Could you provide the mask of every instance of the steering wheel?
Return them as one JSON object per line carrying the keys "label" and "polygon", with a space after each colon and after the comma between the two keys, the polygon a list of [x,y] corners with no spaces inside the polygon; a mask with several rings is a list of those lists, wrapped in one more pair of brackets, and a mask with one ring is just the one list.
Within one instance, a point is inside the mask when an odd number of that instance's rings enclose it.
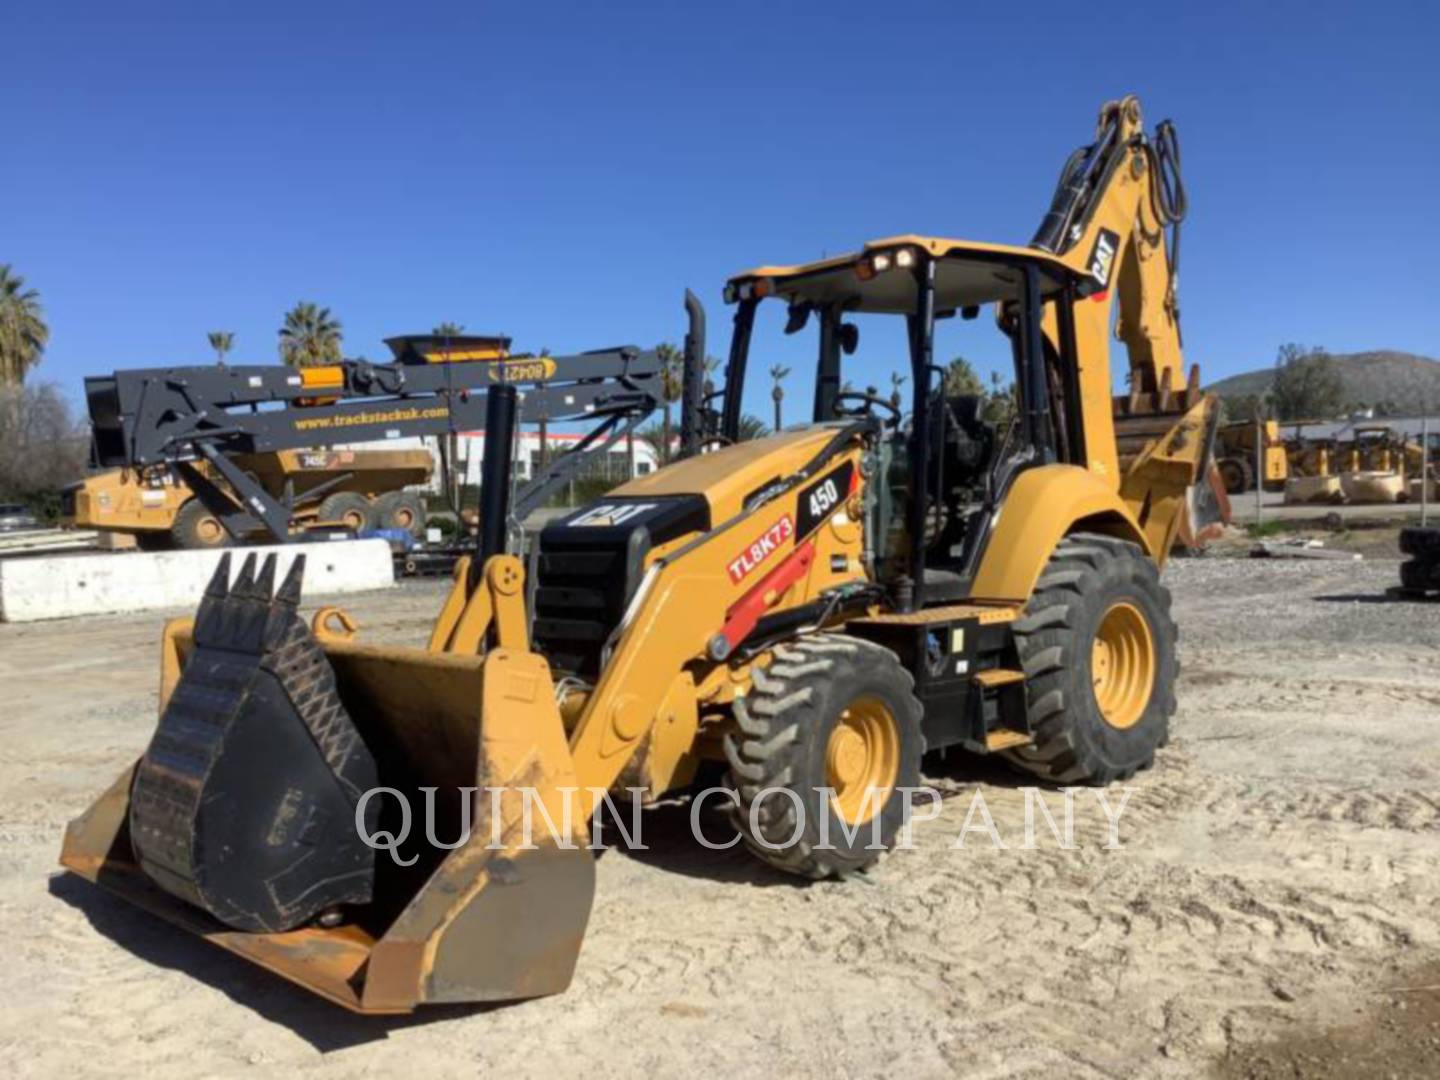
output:
{"label": "steering wheel", "polygon": [[[845,391],[837,394],[834,400],[834,410],[837,415],[852,416],[871,416],[875,407],[879,407],[889,413],[889,418],[881,421],[897,429],[903,417],[900,408],[891,401],[878,395],[872,390],[864,392]],[[841,407],[841,403],[846,401],[858,402],[854,408],[845,409]]]}

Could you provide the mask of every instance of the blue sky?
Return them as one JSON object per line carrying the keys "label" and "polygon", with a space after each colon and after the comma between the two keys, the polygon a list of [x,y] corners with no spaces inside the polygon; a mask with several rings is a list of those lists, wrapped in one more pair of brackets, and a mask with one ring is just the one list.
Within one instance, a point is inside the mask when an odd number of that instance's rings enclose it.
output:
{"label": "blue sky", "polygon": [[[7,102],[0,254],[41,291],[54,337],[39,374],[77,393],[80,376],[126,366],[206,362],[208,329],[236,331],[235,361],[272,362],[281,314],[300,298],[328,304],[344,323],[347,354],[383,357],[382,337],[450,319],[556,352],[682,337],[681,289],[694,287],[710,308],[711,351],[722,355],[730,334],[719,292],[726,274],[761,263],[799,261],[852,248],[869,238],[910,231],[1025,243],[1041,218],[1064,155],[1089,137],[1100,102],[1133,90],[1151,121],[1173,116],[1181,133],[1192,211],[1185,228],[1181,285],[1187,352],[1210,379],[1270,362],[1280,342],[1296,340],[1344,351],[1383,347],[1440,355],[1435,188],[1440,156],[1433,60],[1440,14],[1425,4],[1018,5],[829,3],[597,4],[53,3],[10,14],[0,82]],[[754,350],[757,366],[781,359],[798,367],[793,399],[808,396],[810,341],[780,340],[773,322]],[[855,382],[882,382],[889,338],[867,336]],[[989,366],[1004,359],[997,340],[972,323],[976,340],[941,341]],[[768,417],[767,388],[755,381],[750,405]]]}

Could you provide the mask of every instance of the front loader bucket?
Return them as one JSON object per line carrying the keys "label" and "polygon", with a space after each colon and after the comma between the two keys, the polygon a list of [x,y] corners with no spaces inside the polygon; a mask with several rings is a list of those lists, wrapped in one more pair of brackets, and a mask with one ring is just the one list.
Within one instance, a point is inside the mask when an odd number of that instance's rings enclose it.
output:
{"label": "front loader bucket", "polygon": [[[215,595],[194,623],[178,621],[165,628],[161,725],[148,752],[66,829],[61,865],[143,908],[336,1003],[362,1013],[405,1013],[426,1002],[496,1001],[545,995],[565,990],[573,973],[594,895],[594,864],[582,822],[571,837],[531,823],[571,821],[566,802],[577,783],[547,663],[534,653],[495,648],[483,657],[309,639],[318,658],[298,692],[263,641],[257,667],[275,674],[283,694],[260,678],[237,692],[236,658],[207,651],[207,622],[213,635]],[[260,599],[274,573],[268,566],[256,580],[243,571],[237,585],[250,629],[275,625],[289,596]],[[305,748],[295,736],[318,711],[332,722],[315,739],[333,777],[295,766]],[[139,804],[178,785],[198,784],[189,802],[181,795],[167,804],[169,833],[141,838],[155,818]],[[356,821],[337,827],[334,808],[351,804],[355,777],[388,792],[370,797]],[[271,723],[276,756],[240,768],[226,760],[232,751],[252,754],[263,724]],[[325,867],[312,878],[327,895],[320,901],[284,890],[305,864]],[[262,880],[250,882],[230,863],[249,840]],[[174,735],[208,723],[223,733],[174,744]],[[294,791],[276,782],[246,788],[254,772],[283,774]],[[217,793],[223,825],[205,821],[200,805]],[[362,744],[335,754],[347,717]],[[394,850],[355,849],[360,825],[377,845],[395,839]],[[267,846],[295,853],[279,868],[264,859]],[[275,798],[274,813],[242,802],[253,789],[258,801]],[[315,804],[321,809],[300,821],[293,808]],[[286,926],[255,930],[279,912]],[[280,897],[273,910],[247,900]],[[293,622],[283,645],[297,649]]]}

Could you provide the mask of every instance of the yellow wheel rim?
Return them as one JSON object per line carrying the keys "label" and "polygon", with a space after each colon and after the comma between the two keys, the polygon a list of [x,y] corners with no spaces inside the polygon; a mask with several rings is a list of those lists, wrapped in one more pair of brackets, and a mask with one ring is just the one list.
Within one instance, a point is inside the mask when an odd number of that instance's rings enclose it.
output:
{"label": "yellow wheel rim", "polygon": [[356,510],[352,510],[345,512],[342,516],[342,523],[348,528],[354,531],[359,531],[364,524],[365,518],[363,512]]}
{"label": "yellow wheel rim", "polygon": [[196,532],[198,537],[204,544],[215,544],[223,537],[223,527],[216,518],[206,516],[197,521]]}
{"label": "yellow wheel rim", "polygon": [[1130,602],[1121,601],[1111,605],[1102,618],[1092,646],[1091,671],[1096,703],[1105,722],[1118,729],[1128,729],[1139,721],[1150,699],[1154,685],[1156,664],[1153,634],[1143,613]]}
{"label": "yellow wheel rim", "polygon": [[891,712],[877,697],[864,697],[853,702],[843,710],[828,740],[826,758],[827,785],[834,790],[832,805],[837,815],[850,825],[865,824],[887,802],[898,776],[900,752],[898,727]]}

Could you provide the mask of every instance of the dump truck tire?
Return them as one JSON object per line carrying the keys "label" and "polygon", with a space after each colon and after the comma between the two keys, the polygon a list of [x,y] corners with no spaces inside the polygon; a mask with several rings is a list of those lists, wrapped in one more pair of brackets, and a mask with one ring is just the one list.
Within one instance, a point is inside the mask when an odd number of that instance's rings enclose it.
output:
{"label": "dump truck tire", "polygon": [[1440,589],[1440,562],[1417,558],[1413,558],[1401,564],[1399,573],[1401,584],[1404,589],[1416,592],[1425,592]]}
{"label": "dump truck tire", "polygon": [[376,509],[366,497],[354,492],[336,492],[323,499],[317,509],[317,522],[329,524],[341,524],[357,534],[375,530],[377,521]]}
{"label": "dump truck tire", "polygon": [[1405,527],[1401,530],[1399,540],[1400,552],[1421,559],[1440,561],[1440,528]]}
{"label": "dump truck tire", "polygon": [[1224,458],[1217,464],[1227,494],[1241,494],[1253,488],[1253,470],[1248,461],[1240,458]]}
{"label": "dump truck tire", "polygon": [[[921,726],[922,708],[913,691],[913,680],[892,652],[868,641],[838,634],[813,634],[777,648],[768,669],[754,668],[752,692],[735,702],[735,730],[726,735],[724,749],[737,802],[732,808],[732,820],[749,850],[772,867],[809,878],[844,877],[870,867],[891,846],[906,820],[908,789],[918,787],[924,742]],[[867,802],[865,792],[872,788],[878,793]]]}
{"label": "dump truck tire", "polygon": [[424,539],[428,515],[423,499],[416,493],[405,491],[395,491],[382,494],[375,499],[373,505],[374,514],[379,528],[405,530],[417,539]]}
{"label": "dump truck tire", "polygon": [[1155,566],[1136,545],[1105,536],[1081,534],[1065,538],[1050,559],[1022,618],[1014,624],[1016,642],[1026,677],[1027,709],[1035,743],[1004,752],[1007,759],[1021,770],[1056,784],[1104,784],[1126,779],[1152,764],[1156,749],[1167,742],[1169,719],[1175,708],[1174,686],[1178,676],[1177,629],[1170,615],[1171,601]]}
{"label": "dump truck tire", "polygon": [[230,543],[230,537],[217,517],[197,498],[191,498],[181,506],[172,523],[169,534],[172,546],[184,550],[201,550],[224,547]]}

